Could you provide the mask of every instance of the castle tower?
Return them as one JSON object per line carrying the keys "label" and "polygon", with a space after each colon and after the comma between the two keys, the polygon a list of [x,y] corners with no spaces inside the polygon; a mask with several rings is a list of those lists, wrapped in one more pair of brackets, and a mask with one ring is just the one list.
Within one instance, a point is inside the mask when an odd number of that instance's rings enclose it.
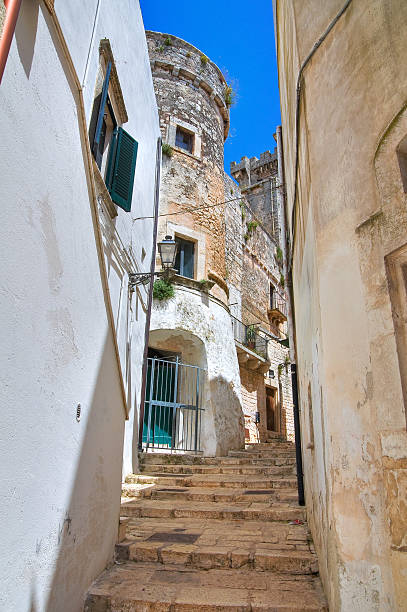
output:
{"label": "castle tower", "polygon": [[[231,93],[220,70],[197,48],[177,37],[155,32],[146,32],[163,143],[158,239],[171,235],[178,242],[178,253],[175,265],[178,273],[173,280],[174,295],[160,300],[157,293],[152,310],[149,346],[152,372],[158,371],[156,378],[159,382],[158,398],[146,396],[146,406],[158,406],[150,420],[160,420],[157,437],[176,450],[202,450],[206,455],[223,454],[244,444],[244,420],[242,408],[239,369],[229,308],[229,290],[226,277],[225,252],[224,156],[223,147],[229,128],[229,109]],[[171,400],[165,389],[175,385],[179,385],[174,393],[173,417],[161,418]],[[169,382],[167,373],[174,359],[182,374],[175,374]],[[191,404],[196,405],[200,415],[191,427]],[[192,384],[195,394],[191,396],[191,373],[195,372],[194,368],[199,368],[199,389],[196,374]],[[146,427],[153,437],[157,429],[149,423]],[[162,405],[162,390],[163,385],[166,405]]]}
{"label": "castle tower", "polygon": [[[224,159],[223,146],[229,130],[229,118],[230,90],[220,70],[198,49],[181,39],[166,34],[147,32],[147,40],[160,119],[160,125],[164,144],[160,196],[160,214],[177,213],[160,219],[159,237],[168,233],[195,244],[183,245],[188,262],[186,269],[180,271],[180,275],[189,276],[193,265],[192,278],[199,279],[208,278],[216,283],[213,293],[226,304],[227,297],[223,289],[225,276],[225,251],[224,204],[216,205],[224,200]],[[189,212],[191,208],[201,208],[193,213]],[[192,264],[190,257],[193,248],[194,255]]]}
{"label": "castle tower", "polygon": [[231,175],[239,184],[242,193],[246,198],[253,212],[257,218],[261,220],[264,227],[276,242],[278,245],[280,240],[280,220],[278,214],[276,184],[278,173],[278,165],[276,148],[272,154],[269,150],[260,154],[260,159],[253,157],[249,159],[248,157],[242,157],[240,163],[232,162],[230,167]]}

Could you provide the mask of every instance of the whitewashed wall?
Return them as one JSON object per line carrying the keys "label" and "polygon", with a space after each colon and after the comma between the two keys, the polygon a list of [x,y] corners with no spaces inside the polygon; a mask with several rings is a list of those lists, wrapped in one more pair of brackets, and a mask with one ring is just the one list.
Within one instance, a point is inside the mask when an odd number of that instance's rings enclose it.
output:
{"label": "whitewashed wall", "polygon": [[229,313],[220,300],[192,288],[175,284],[175,297],[162,301],[154,300],[151,322],[150,346],[180,353],[183,361],[188,364],[197,365],[206,370],[201,440],[203,453],[207,456],[218,455],[226,455],[229,450],[242,448],[244,444],[244,420],[242,408],[239,367]]}
{"label": "whitewashed wall", "polygon": [[[0,270],[2,346],[0,368],[2,417],[0,424],[0,476],[1,490],[0,523],[2,550],[0,572],[0,610],[79,611],[86,588],[112,558],[118,525],[125,415],[112,331],[108,322],[85,167],[85,156],[80,138],[77,94],[45,4],[32,0],[24,0],[0,90],[0,194],[1,208],[0,239]],[[120,211],[113,224],[116,239],[120,239],[135,268],[148,269],[151,256],[152,223],[132,221],[132,217],[153,214],[155,149],[160,130],[138,1],[55,1],[55,10],[84,90],[85,110],[89,121],[98,62],[100,38],[108,37],[111,43],[130,121],[124,127],[140,142],[131,214]],[[131,337],[131,382],[124,366],[126,347],[121,339],[119,345],[130,413],[126,436],[132,438],[134,408],[140,390],[146,294],[132,300],[133,326],[127,323],[127,296],[122,297],[122,309],[118,312],[117,280],[123,273],[108,265],[114,316],[122,328],[124,341]],[[83,407],[80,423],[75,419],[78,402]],[[124,454],[126,462],[131,465],[131,451]],[[143,247],[147,256],[141,261]]]}

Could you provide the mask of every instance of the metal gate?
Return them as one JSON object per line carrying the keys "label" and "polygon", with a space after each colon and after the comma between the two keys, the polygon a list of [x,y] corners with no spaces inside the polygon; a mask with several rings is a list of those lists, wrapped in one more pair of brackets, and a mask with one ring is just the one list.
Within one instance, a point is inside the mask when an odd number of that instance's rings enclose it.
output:
{"label": "metal gate", "polygon": [[178,357],[173,361],[155,358],[148,358],[143,431],[143,447],[188,451],[200,451],[202,403],[202,392],[204,384],[205,371],[199,367],[181,363]]}

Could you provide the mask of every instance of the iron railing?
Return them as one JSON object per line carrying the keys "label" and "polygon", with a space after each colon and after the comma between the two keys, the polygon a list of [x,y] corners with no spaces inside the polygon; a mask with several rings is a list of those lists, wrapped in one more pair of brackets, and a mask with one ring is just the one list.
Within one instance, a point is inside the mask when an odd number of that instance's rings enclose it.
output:
{"label": "iron railing", "polygon": [[274,291],[270,297],[270,309],[273,310],[277,310],[282,313],[286,318],[287,316],[287,306],[286,301],[280,294],[275,291]]}
{"label": "iron railing", "polygon": [[231,317],[232,327],[235,340],[241,344],[252,350],[265,359],[267,356],[267,347],[268,339],[258,334],[254,325],[245,325],[239,320],[232,316]]}
{"label": "iron railing", "polygon": [[178,357],[173,361],[148,357],[147,364],[147,377],[143,432],[143,447],[188,451],[199,451],[201,438],[202,398],[206,371],[196,366],[181,363]]}

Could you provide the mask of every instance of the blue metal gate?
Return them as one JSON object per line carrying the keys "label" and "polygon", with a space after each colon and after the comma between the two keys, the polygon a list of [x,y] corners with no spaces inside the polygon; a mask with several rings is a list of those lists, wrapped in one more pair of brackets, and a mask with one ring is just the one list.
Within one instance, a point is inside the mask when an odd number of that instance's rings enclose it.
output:
{"label": "blue metal gate", "polygon": [[188,451],[200,451],[202,402],[202,394],[205,372],[199,367],[181,363],[178,357],[173,361],[155,358],[148,358],[143,433],[143,447]]}

